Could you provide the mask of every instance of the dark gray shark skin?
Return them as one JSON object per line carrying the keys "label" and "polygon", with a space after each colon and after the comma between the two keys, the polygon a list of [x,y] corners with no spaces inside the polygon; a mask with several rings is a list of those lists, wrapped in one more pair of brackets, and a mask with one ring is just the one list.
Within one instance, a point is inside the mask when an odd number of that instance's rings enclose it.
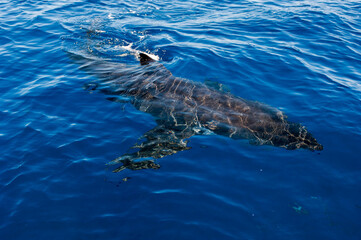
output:
{"label": "dark gray shark skin", "polygon": [[126,66],[119,63],[112,63],[95,60],[83,60],[81,68],[90,73],[98,76],[99,80],[95,83],[86,85],[93,90],[96,89],[111,96],[107,99],[114,101],[122,101],[119,96],[127,98],[136,109],[150,114],[155,117],[158,126],[143,135],[144,141],[134,146],[137,150],[131,153],[126,153],[109,163],[122,165],[113,171],[118,172],[127,168],[133,170],[152,168],[156,169],[160,167],[154,160],[191,148],[187,146],[187,139],[195,135],[214,133],[236,139],[249,139],[251,144],[262,145],[266,144],[285,148],[290,150],[297,149],[322,150],[323,146],[300,124],[287,121],[287,117],[280,111],[267,105],[258,102],[246,100],[228,93],[211,88],[204,84],[173,76],[162,64],[153,60],[142,52],[139,56],[141,65],[133,67]]}

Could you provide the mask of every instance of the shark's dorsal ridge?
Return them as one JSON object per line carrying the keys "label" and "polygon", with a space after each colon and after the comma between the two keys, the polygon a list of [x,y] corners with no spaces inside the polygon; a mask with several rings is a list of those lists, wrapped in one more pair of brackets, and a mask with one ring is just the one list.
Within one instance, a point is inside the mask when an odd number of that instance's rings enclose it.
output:
{"label": "shark's dorsal ridge", "polygon": [[154,62],[156,61],[147,55],[148,54],[143,53],[139,53],[140,63],[142,65],[146,65],[152,62]]}

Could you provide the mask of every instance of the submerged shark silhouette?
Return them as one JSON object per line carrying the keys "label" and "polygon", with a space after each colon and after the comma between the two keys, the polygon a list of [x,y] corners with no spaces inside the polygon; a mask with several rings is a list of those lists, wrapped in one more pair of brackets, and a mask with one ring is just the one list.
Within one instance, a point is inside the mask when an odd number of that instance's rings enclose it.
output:
{"label": "submerged shark silhouette", "polygon": [[235,139],[249,139],[250,143],[260,145],[267,144],[292,150],[297,149],[322,150],[323,146],[300,124],[287,121],[287,117],[279,110],[258,102],[246,100],[228,93],[210,87],[204,84],[173,76],[163,65],[151,58],[147,54],[139,53],[140,65],[135,67],[123,66],[119,63],[112,63],[88,59],[84,59],[81,69],[98,76],[100,80],[86,86],[93,90],[97,89],[106,94],[113,95],[107,99],[114,101],[124,101],[119,96],[126,97],[136,109],[151,114],[156,118],[157,126],[143,135],[143,142],[134,146],[138,150],[132,153],[127,153],[113,160],[108,164],[122,164],[113,171],[118,172],[127,168],[133,170],[153,168],[157,170],[160,166],[153,161],[189,148],[186,140],[194,135],[206,134],[211,132]]}

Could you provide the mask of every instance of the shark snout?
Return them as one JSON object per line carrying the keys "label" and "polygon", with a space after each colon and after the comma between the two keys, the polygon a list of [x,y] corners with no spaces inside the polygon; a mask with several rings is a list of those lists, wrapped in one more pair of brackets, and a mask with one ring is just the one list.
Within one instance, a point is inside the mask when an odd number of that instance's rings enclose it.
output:
{"label": "shark snout", "polygon": [[312,151],[319,151],[323,150],[323,146],[319,143],[317,141],[307,130],[305,127],[300,124],[296,123],[291,123],[289,126],[289,134],[290,132],[289,139],[289,144],[287,145],[287,149],[297,149],[299,148],[308,149]]}
{"label": "shark snout", "polygon": [[307,148],[313,151],[315,151],[313,150],[319,151],[323,150],[323,145],[322,145],[319,143],[317,141],[311,134],[307,132],[305,140],[304,139],[305,148]]}
{"label": "shark snout", "polygon": [[314,146],[314,150],[319,151],[323,150],[323,145],[316,143],[318,144]]}

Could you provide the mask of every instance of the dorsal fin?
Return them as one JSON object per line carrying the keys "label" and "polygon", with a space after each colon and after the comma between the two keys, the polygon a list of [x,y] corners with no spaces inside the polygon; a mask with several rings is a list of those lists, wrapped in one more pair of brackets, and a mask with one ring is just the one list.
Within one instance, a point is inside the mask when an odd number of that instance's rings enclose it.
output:
{"label": "dorsal fin", "polygon": [[142,65],[146,65],[150,63],[156,61],[154,60],[146,54],[142,53],[139,53],[140,63]]}

